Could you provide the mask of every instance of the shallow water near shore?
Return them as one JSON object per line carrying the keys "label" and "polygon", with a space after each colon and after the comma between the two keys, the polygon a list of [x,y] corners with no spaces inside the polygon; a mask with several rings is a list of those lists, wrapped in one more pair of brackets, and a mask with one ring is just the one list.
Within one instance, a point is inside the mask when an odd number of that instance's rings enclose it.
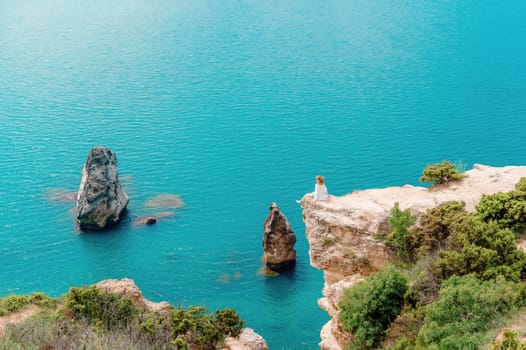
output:
{"label": "shallow water near shore", "polygon": [[[235,307],[249,326],[262,335],[273,349],[318,349],[320,327],[329,319],[316,305],[323,286],[323,273],[310,267],[301,211],[295,200],[314,189],[314,175],[324,174],[330,194],[341,195],[357,189],[417,183],[424,165],[444,159],[497,166],[526,164],[526,28],[523,24],[526,3],[519,1],[468,3],[464,2],[316,1],[127,1],[0,1],[0,295],[41,291],[57,296],[71,287],[111,278],[133,278],[147,298],[185,306],[203,304],[210,308]],[[120,173],[130,197],[129,210],[121,225],[106,233],[77,233],[69,195],[79,187],[81,167],[93,145],[106,145],[117,153]],[[263,226],[271,202],[276,202],[289,219],[297,236],[298,264],[292,272],[269,278],[257,274],[261,266]],[[152,226],[135,225],[133,219],[163,211],[143,204],[162,194],[177,194],[185,204]]]}

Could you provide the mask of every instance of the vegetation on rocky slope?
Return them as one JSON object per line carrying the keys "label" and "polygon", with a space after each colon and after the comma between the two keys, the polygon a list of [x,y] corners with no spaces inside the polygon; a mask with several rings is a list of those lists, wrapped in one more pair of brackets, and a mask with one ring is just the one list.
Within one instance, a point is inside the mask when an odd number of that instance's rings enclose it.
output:
{"label": "vegetation on rocky slope", "polygon": [[[387,245],[395,251],[397,274],[407,277],[409,287],[405,289],[392,283],[381,287],[384,293],[394,288],[398,293],[405,292],[397,308],[393,308],[391,299],[377,298],[374,313],[360,321],[360,328],[350,326],[348,320],[356,317],[356,310],[371,310],[371,304],[368,297],[363,296],[364,285],[374,285],[381,274],[372,276],[347,290],[340,306],[340,317],[346,329],[354,333],[349,349],[379,349],[402,350],[438,349],[521,349],[525,347],[513,332],[506,332],[503,340],[493,341],[497,328],[504,326],[516,313],[524,311],[526,304],[526,254],[517,247],[517,240],[524,232],[526,221],[526,179],[522,178],[513,191],[483,196],[474,213],[467,213],[462,202],[451,202],[429,210],[417,220],[407,211],[402,211],[395,204],[389,222],[392,232],[383,238]],[[387,314],[390,321],[379,323],[370,319],[385,319]],[[364,341],[362,334],[369,337]]]}
{"label": "vegetation on rocky slope", "polygon": [[0,310],[7,314],[18,310],[29,304],[38,304],[42,307],[40,312],[21,323],[8,326],[0,336],[0,349],[102,349],[200,349],[204,350],[221,348],[226,336],[238,336],[244,323],[234,309],[223,309],[210,313],[204,307],[174,308],[161,312],[151,312],[124,295],[110,293],[104,290],[91,286],[80,288],[73,288],[60,299],[52,299],[40,294],[29,296],[11,296],[0,299]]}

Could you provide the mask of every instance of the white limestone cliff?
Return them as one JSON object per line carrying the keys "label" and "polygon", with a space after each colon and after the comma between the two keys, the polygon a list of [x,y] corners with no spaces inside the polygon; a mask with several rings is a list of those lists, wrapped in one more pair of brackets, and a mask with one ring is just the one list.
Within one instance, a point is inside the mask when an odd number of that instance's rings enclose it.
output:
{"label": "white limestone cliff", "polygon": [[526,166],[493,167],[482,165],[475,165],[472,170],[467,171],[464,178],[460,181],[428,188],[409,185],[379,189],[358,190],[344,196],[330,196],[328,201],[314,201],[311,196],[306,195],[301,201],[307,237],[310,246],[309,253],[311,266],[323,270],[325,282],[323,293],[324,297],[319,300],[319,306],[330,314],[331,320],[322,329],[320,347],[324,350],[341,350],[349,340],[349,335],[344,332],[338,317],[339,310],[338,305],[344,290],[363,278],[378,271],[387,264],[390,258],[390,252],[383,243],[375,238],[378,234],[389,232],[388,219],[395,202],[399,203],[400,210],[409,209],[413,215],[418,216],[429,209],[450,201],[458,200],[466,202],[466,210],[473,211],[483,195],[513,190],[515,185],[522,177],[526,177]]}

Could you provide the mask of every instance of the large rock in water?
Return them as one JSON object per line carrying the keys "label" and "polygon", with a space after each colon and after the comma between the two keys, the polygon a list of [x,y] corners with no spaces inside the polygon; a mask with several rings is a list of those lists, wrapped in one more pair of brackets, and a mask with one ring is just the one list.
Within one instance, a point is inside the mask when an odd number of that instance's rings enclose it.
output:
{"label": "large rock in water", "polygon": [[82,171],[82,177],[77,199],[77,222],[80,229],[89,230],[100,230],[110,226],[118,222],[129,201],[128,195],[123,189],[118,177],[117,160],[115,153],[106,147],[98,146],[92,148],[84,165]]}
{"label": "large rock in water", "polygon": [[270,212],[264,223],[264,235],[263,244],[264,252],[263,259],[267,267],[268,268],[274,271],[278,271],[289,268],[294,266],[296,261],[296,252],[294,248],[296,241],[296,237],[287,218],[282,214],[276,203],[272,203],[270,207]]}

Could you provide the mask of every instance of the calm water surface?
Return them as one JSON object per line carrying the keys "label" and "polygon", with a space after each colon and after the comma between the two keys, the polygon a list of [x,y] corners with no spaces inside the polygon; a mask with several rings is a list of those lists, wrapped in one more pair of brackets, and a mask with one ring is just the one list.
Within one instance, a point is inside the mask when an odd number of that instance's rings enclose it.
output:
{"label": "calm water surface", "polygon": [[[329,317],[316,306],[323,286],[322,273],[310,267],[301,210],[294,200],[313,189],[315,174],[325,174],[330,193],[340,195],[359,189],[416,183],[425,164],[447,160],[496,165],[526,165],[526,17],[525,1],[423,1],[313,0],[257,1],[170,0],[130,1],[0,0],[0,295],[40,291],[59,296],[71,286],[94,283],[102,279],[132,277],[148,298],[186,306],[204,304],[211,308],[235,307],[248,324],[267,339],[271,349],[317,349],[320,329]],[[77,234],[70,204],[49,200],[49,189],[77,190],[81,168],[91,147],[104,144],[117,152],[121,174],[131,198],[128,217],[120,227],[106,234]],[[288,217],[298,237],[298,265],[294,272],[274,278],[259,277],[262,251],[263,222],[274,200]],[[134,227],[132,218],[151,213],[142,203],[161,192],[179,194],[187,205],[153,227]]]}

